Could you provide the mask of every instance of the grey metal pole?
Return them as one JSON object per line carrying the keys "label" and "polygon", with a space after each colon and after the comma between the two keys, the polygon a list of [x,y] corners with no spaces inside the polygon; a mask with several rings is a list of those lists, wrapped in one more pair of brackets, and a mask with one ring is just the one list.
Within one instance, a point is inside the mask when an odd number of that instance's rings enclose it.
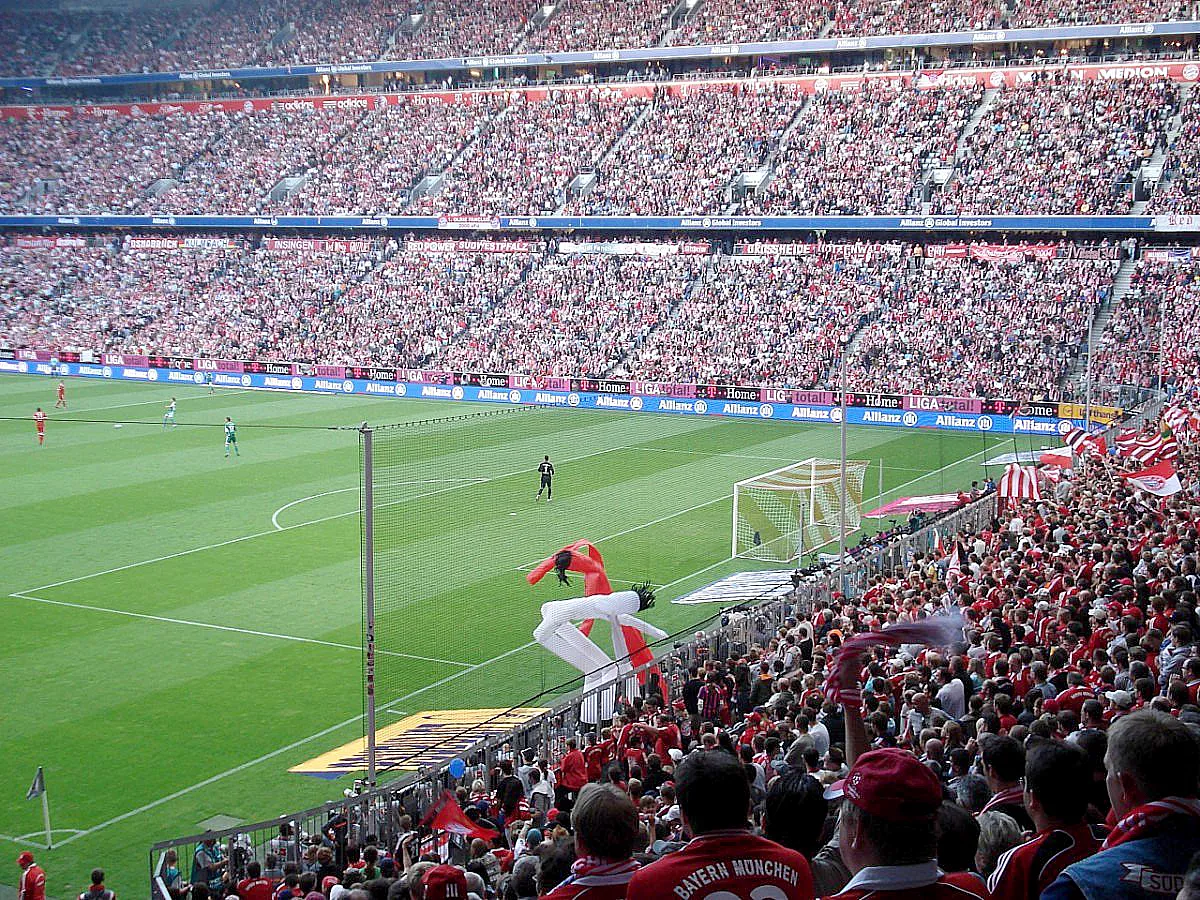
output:
{"label": "grey metal pole", "polygon": [[1085,374],[1085,428],[1090,434],[1092,395],[1093,385],[1092,381],[1093,375],[1093,327],[1089,326],[1087,350],[1087,360]]}
{"label": "grey metal pole", "polygon": [[[840,489],[840,513],[839,517],[840,543],[840,568],[839,581],[845,578],[846,564],[846,543],[847,533],[846,510],[846,497],[847,483],[846,479],[847,433],[847,415],[846,392],[847,379],[846,364],[846,347],[843,345],[841,364],[841,412]],[[844,592],[844,582],[841,586]]]}
{"label": "grey metal pole", "polygon": [[1160,295],[1159,304],[1159,313],[1160,319],[1158,364],[1157,383],[1158,400],[1163,401],[1163,370],[1165,354],[1165,299],[1166,293],[1165,291]]}
{"label": "grey metal pole", "polygon": [[374,561],[373,432],[364,422],[361,430],[363,445],[363,527],[364,531],[363,554],[365,605],[366,665],[365,680],[367,766],[368,786],[373,789],[376,784],[376,712],[375,689],[375,604]]}

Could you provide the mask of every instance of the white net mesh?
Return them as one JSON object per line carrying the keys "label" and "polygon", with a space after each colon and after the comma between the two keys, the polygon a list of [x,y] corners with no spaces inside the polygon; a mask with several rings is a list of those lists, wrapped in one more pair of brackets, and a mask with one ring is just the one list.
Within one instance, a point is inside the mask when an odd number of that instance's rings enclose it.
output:
{"label": "white net mesh", "polygon": [[[841,482],[839,460],[812,458],[736,484],[734,491],[733,551],[734,557],[786,562],[838,540],[840,524]],[[868,460],[847,460],[845,497],[847,532],[854,531],[860,526],[864,483]]]}

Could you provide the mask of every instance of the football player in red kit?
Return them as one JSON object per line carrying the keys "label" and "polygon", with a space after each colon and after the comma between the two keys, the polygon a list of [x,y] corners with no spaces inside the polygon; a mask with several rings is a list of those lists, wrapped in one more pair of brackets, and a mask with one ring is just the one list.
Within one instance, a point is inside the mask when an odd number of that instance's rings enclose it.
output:
{"label": "football player in red kit", "polygon": [[46,413],[39,406],[35,412],[33,417],[35,424],[39,446],[44,445]]}
{"label": "football player in red kit", "polygon": [[65,384],[60,380],[57,386],[57,398],[55,408],[67,408],[67,402],[65,398]]}
{"label": "football player in red kit", "polygon": [[743,765],[732,755],[720,749],[692,752],[675,769],[676,791],[683,822],[694,838],[683,848],[637,871],[629,881],[626,900],[707,900],[810,900],[814,896],[812,877],[808,862],[800,853],[753,834],[747,825],[750,811],[750,786]]}

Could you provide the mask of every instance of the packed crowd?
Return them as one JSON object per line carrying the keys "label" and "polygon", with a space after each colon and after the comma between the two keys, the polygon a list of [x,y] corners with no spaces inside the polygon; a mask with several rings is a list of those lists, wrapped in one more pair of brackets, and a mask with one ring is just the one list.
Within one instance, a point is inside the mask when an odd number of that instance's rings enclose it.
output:
{"label": "packed crowd", "polygon": [[858,390],[903,391],[903,384],[921,383],[933,394],[964,396],[1025,397],[1032,391],[1045,394],[1037,399],[1059,399],[1060,384],[1079,354],[1095,311],[1108,296],[1118,263],[1109,261],[1052,260],[1045,262],[1030,259],[1014,264],[963,259],[930,258],[896,280],[879,317],[860,332],[849,357],[850,384]]}
{"label": "packed crowd", "polygon": [[[453,103],[414,92],[377,111],[353,100],[330,109],[302,100],[279,102],[273,109],[4,121],[0,126],[0,212],[46,214],[315,214],[442,213],[462,215],[694,215],[736,212],[752,215],[922,213],[929,194],[934,212],[958,214],[1074,214],[1130,212],[1133,176],[1158,146],[1166,150],[1164,183],[1150,196],[1149,211],[1187,213],[1194,207],[1192,167],[1200,146],[1195,100],[1181,101],[1178,86],[1166,81],[1079,82],[1063,75],[986,95],[981,87],[919,88],[877,78],[852,89],[804,94],[798,85],[773,81],[729,83],[657,90],[652,98],[627,96],[603,87],[554,92],[542,100],[498,92],[457,94]],[[409,195],[423,175],[447,173],[420,197]],[[1165,148],[1169,122],[1181,110],[1182,130],[1173,147]],[[952,166],[954,174],[940,190],[929,175]],[[967,134],[972,115],[983,116]]]}
{"label": "packed crowd", "polygon": [[627,354],[634,353],[666,319],[672,307],[691,291],[707,257],[675,256],[654,257],[559,254],[531,273],[464,332],[434,360],[436,368],[463,371],[524,372],[560,376],[580,375],[601,376],[611,372]]}
{"label": "packed crowd", "polygon": [[899,275],[901,245],[888,245],[860,256],[810,255],[799,257],[722,257],[703,286],[688,294],[674,309],[670,317],[632,352],[623,368],[630,376],[655,380],[706,383],[759,383],[808,387],[823,382],[835,356],[853,333],[885,306]]}
{"label": "packed crowd", "polygon": [[1193,18],[1191,0],[1147,0],[1123,6],[1119,15],[1097,0],[1027,0],[1011,4],[965,0],[907,1],[882,4],[863,0],[842,4],[804,4],[796,0],[739,7],[726,0],[705,0],[674,28],[667,18],[675,4],[644,0],[616,4],[593,0],[562,0],[542,27],[531,27],[538,5],[522,0],[490,0],[478,4],[455,0],[267,0],[249,5],[235,0],[198,0],[165,10],[144,6],[134,11],[108,8],[67,12],[36,7],[6,12],[0,19],[0,75],[79,75],[326,62],[356,62],[390,58],[435,58],[521,50],[543,52],[651,47],[667,36],[672,44],[719,43],[805,39],[819,36],[940,32],[1068,24],[1158,21]]}
{"label": "packed crowd", "polygon": [[859,92],[828,91],[814,95],[776,159],[770,182],[765,189],[747,196],[741,210],[750,215],[796,214],[871,215],[921,210],[921,182],[925,166],[952,162],[959,134],[981,101],[983,88],[916,90],[895,81],[868,81]]}
{"label": "packed crowd", "polygon": [[401,27],[389,56],[407,58],[439,58],[460,56],[466,54],[500,54],[512,51],[528,27],[528,21],[534,10],[526,0],[430,0],[419,7],[421,18],[410,31]]}
{"label": "packed crowd", "polygon": [[[442,853],[425,825],[404,814],[386,842],[341,811],[312,836],[284,825],[276,839],[235,859],[214,838],[198,844],[190,861],[168,851],[161,872],[172,898],[261,900],[478,900],[508,898],[639,900],[714,894],[806,900],[997,898],[1001,900],[1139,900],[1200,897],[1200,621],[1197,617],[1200,470],[1190,449],[1176,462],[1184,489],[1163,499],[1135,489],[1121,477],[1122,461],[1105,456],[1059,481],[1047,498],[1001,505],[944,538],[954,552],[924,551],[852,590],[794,603],[778,630],[759,619],[741,638],[704,636],[696,661],[663,690],[654,679],[618,702],[612,721],[554,732],[543,746],[497,756],[494,768],[462,781],[428,816],[459,823]],[[31,854],[21,854],[23,900],[35,900],[44,875]],[[99,869],[91,891],[106,891]]]}
{"label": "packed crowd", "polygon": [[733,179],[766,165],[786,128],[804,104],[804,95],[790,85],[761,86],[733,85],[724,88],[677,95],[659,94],[654,108],[599,166],[597,181],[588,194],[576,198],[567,205],[567,214],[600,215],[688,215],[725,212],[733,200]]}
{"label": "packed crowd", "polygon": [[[216,110],[201,114],[5,122],[0,128],[0,211],[21,213],[128,214],[255,214],[273,205],[267,194],[285,177],[312,174],[325,163],[351,164],[334,153],[334,147],[365,114],[357,109],[321,110],[295,108],[284,110],[224,112]],[[454,119],[447,117],[433,119],[453,134]],[[372,167],[371,177],[389,169],[387,163]],[[419,135],[409,135],[415,153],[420,152]]]}
{"label": "packed crowd", "polygon": [[607,0],[559,0],[554,13],[543,27],[529,33],[521,47],[528,51],[571,51],[650,47],[658,45],[666,26],[665,18],[675,4],[666,0],[627,0],[615,4]]}
{"label": "packed crowd", "polygon": [[936,212],[956,214],[1126,214],[1132,205],[1132,182],[1137,169],[1152,156],[1156,147],[1165,147],[1168,124],[1179,108],[1179,88],[1169,81],[1075,81],[1064,75],[1049,75],[1027,86],[1001,91],[974,131],[959,144],[955,177],[933,199]]}
{"label": "packed crowd", "polygon": [[633,123],[648,101],[637,98],[602,98],[599,90],[592,93],[562,92],[545,101],[513,100],[491,120],[487,129],[459,158],[439,192],[419,199],[415,208],[424,212],[459,212],[467,214],[543,215],[557,211],[567,200],[568,189],[577,175],[594,167],[617,138]]}
{"label": "packed crowd", "polygon": [[[856,390],[1058,399],[1081,355],[1091,317],[1110,291],[1117,261],[1063,259],[1011,261],[923,256],[912,244],[822,244],[797,254],[659,255],[660,244],[622,254],[559,251],[537,244],[496,245],[503,252],[461,251],[446,243],[356,241],[350,250],[270,240],[174,250],[129,248],[116,241],[77,250],[0,247],[0,345],[137,352],[166,351],[244,358],[282,357],[305,362],[644,378],[664,381],[750,384],[797,388],[828,387],[841,346],[850,346],[848,377]],[[1198,383],[1200,269],[1193,265],[1142,267],[1098,354],[1095,379],[1111,381],[1140,358],[1143,381],[1155,370],[1142,347],[1148,340],[1157,348],[1157,308],[1164,297],[1170,323],[1166,358],[1181,387]]]}
{"label": "packed crowd", "polygon": [[1118,385],[1155,389],[1159,387],[1160,363],[1163,387],[1170,391],[1190,392],[1200,388],[1200,263],[1192,261],[1152,262],[1143,259],[1138,263],[1131,280],[1130,288],[1115,307],[1094,352],[1091,377],[1101,390],[1109,390]]}
{"label": "packed crowd", "polygon": [[287,211],[293,214],[322,215],[395,214],[408,207],[411,191],[426,174],[444,172],[461,148],[483,131],[496,111],[496,104],[482,97],[472,104],[459,104],[407,102],[373,111],[335,143],[326,147],[315,160],[314,172],[300,189],[286,200]]}

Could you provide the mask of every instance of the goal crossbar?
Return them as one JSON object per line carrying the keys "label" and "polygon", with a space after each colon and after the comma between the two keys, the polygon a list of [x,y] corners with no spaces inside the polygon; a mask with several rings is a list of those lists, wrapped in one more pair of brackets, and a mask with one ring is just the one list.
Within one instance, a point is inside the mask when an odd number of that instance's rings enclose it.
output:
{"label": "goal crossbar", "polygon": [[869,460],[846,460],[846,482],[842,483],[841,460],[810,457],[735,483],[733,493],[733,526],[731,538],[732,557],[788,562],[802,556],[806,550],[827,543],[835,529],[839,528],[844,505],[847,530],[858,529],[861,519],[863,481]]}

